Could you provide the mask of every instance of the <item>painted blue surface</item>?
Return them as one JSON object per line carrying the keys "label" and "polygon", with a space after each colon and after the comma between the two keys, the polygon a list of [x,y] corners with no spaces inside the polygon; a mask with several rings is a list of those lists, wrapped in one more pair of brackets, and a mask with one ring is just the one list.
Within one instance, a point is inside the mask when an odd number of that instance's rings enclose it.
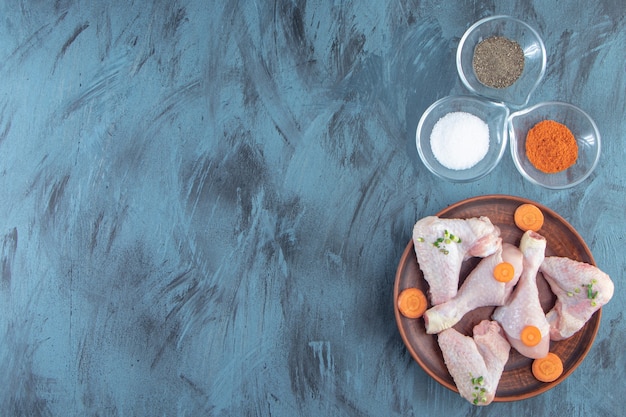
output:
{"label": "painted blue surface", "polygon": [[[0,414],[4,416],[406,416],[524,415],[613,416],[622,414],[626,388],[624,303],[626,171],[624,160],[626,69],[626,11],[621,1],[450,2],[246,1],[3,2],[0,6],[0,342]],[[394,323],[392,294],[395,269],[415,221],[463,198],[492,193],[511,194],[533,199],[561,213],[585,238],[599,266],[614,278],[615,298],[605,307],[600,331],[587,359],[563,384],[536,398],[477,409],[429,378],[407,353]],[[418,160],[413,133],[422,112],[439,97],[465,92],[455,72],[454,50],[465,29],[481,17],[505,13],[525,20],[542,34],[548,51],[548,73],[529,103],[556,99],[580,106],[595,119],[603,136],[603,154],[596,172],[581,185],[566,191],[551,191],[532,186],[518,175],[508,153],[493,173],[476,183],[458,186],[434,178]]]}

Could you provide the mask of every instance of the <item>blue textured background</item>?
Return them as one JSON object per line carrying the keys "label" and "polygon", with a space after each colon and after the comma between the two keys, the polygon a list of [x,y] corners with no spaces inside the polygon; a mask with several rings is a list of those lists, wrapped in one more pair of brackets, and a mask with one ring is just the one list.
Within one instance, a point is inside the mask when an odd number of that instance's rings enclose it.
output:
{"label": "blue textured background", "polygon": [[[612,416],[623,414],[626,383],[624,302],[626,174],[624,159],[626,68],[626,9],[622,0],[580,1],[396,1],[392,2],[326,1],[111,1],[0,2],[0,415],[7,416],[481,416],[523,415]],[[395,269],[415,221],[463,198],[492,193],[511,194],[533,199],[559,212],[583,235],[599,265],[616,281],[615,297],[604,310],[601,328],[588,358],[563,384],[536,398],[477,409],[429,378],[406,352],[393,317],[392,291]],[[464,92],[455,70],[454,51],[465,29],[478,19],[503,12],[525,20],[542,34],[548,51],[548,73],[530,101],[562,100],[583,107],[596,121],[603,136],[603,154],[596,172],[584,183],[568,191],[550,191],[530,185],[517,174],[508,152],[491,175],[470,185],[455,185],[434,178],[418,160],[413,133],[421,114],[436,98]]]}

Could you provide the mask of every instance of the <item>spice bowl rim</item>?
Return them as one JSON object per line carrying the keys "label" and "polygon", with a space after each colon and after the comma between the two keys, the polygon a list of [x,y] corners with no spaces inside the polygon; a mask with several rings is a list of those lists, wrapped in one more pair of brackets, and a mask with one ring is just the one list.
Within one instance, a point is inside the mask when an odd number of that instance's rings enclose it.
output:
{"label": "spice bowl rim", "polygon": [[[517,111],[511,112],[507,118],[507,126],[510,152],[515,166],[518,171],[525,179],[534,184],[548,189],[561,190],[573,187],[585,181],[594,171],[598,165],[601,154],[602,145],[601,135],[596,123],[588,113],[576,105],[561,101],[544,101]],[[552,174],[542,173],[530,165],[525,153],[518,151],[518,144],[521,140],[525,146],[525,135],[521,138],[516,133],[516,121],[531,114],[536,114],[536,120],[532,125],[542,120],[554,120],[570,128],[573,126],[551,117],[550,111],[558,108],[565,109],[569,112],[575,113],[580,123],[584,123],[591,134],[592,142],[582,141],[586,144],[591,143],[590,147],[580,147],[581,138],[576,131],[572,131],[579,145],[579,161],[581,156],[580,152],[589,149],[590,153],[586,154],[582,166],[577,166],[578,162],[571,167],[559,173]],[[553,179],[565,179],[560,182],[554,182]]]}
{"label": "spice bowl rim", "polygon": [[[505,14],[499,14],[480,19],[467,28],[460,39],[456,52],[456,68],[463,85],[472,93],[490,100],[502,102],[512,109],[519,109],[527,106],[530,98],[545,76],[547,65],[547,51],[542,38],[538,31],[521,19]],[[480,83],[473,72],[472,62],[466,62],[468,57],[473,55],[474,45],[468,45],[469,38],[481,27],[499,21],[516,24],[529,31],[539,47],[540,57],[540,63],[539,72],[535,74],[527,73],[526,67],[518,80],[510,86],[502,89],[492,88]],[[469,46],[473,47],[471,53],[465,51]],[[523,79],[533,76],[534,82]],[[470,68],[473,75],[469,76]],[[511,39],[517,42],[519,39]],[[510,93],[513,97],[507,97]],[[499,35],[495,32],[493,36]]]}
{"label": "spice bowl rim", "polygon": [[[492,172],[502,159],[508,144],[508,135],[507,122],[511,110],[503,103],[488,100],[480,96],[470,95],[448,95],[437,100],[433,103],[422,113],[415,132],[415,142],[419,157],[423,164],[431,173],[440,178],[455,183],[466,183],[478,180]],[[468,169],[460,170],[454,170],[446,168],[434,158],[430,149],[430,133],[437,120],[447,114],[456,111],[465,111],[479,117],[489,126],[490,134],[488,151],[484,158],[474,166]],[[499,117],[482,117],[475,114],[477,108],[481,108],[486,113],[499,113]],[[497,131],[492,133],[493,127],[497,127]],[[424,130],[430,128],[428,132]]]}

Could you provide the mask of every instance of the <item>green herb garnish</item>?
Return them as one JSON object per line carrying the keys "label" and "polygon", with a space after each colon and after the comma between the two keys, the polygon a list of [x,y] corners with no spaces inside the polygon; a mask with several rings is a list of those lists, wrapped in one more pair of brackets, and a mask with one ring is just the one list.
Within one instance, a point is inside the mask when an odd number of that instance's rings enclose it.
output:
{"label": "green herb garnish", "polygon": [[597,283],[597,279],[592,279],[589,284],[585,284],[581,285],[587,289],[587,298],[591,300],[591,306],[595,307],[596,305],[597,307],[597,302],[595,301],[598,295],[598,291],[594,291],[593,289],[593,285]]}
{"label": "green herb garnish", "polygon": [[472,393],[473,401],[472,401],[474,405],[478,405],[481,402],[487,402],[486,391],[487,391],[483,384],[485,384],[483,376],[473,377],[470,372],[471,383],[474,387],[473,388],[474,392]]}
{"label": "green herb garnish", "polygon": [[436,239],[432,244],[434,247],[438,248],[441,253],[445,255],[449,255],[449,250],[446,245],[449,245],[453,243],[461,243],[461,238],[451,233],[447,230],[444,230],[444,236]]}

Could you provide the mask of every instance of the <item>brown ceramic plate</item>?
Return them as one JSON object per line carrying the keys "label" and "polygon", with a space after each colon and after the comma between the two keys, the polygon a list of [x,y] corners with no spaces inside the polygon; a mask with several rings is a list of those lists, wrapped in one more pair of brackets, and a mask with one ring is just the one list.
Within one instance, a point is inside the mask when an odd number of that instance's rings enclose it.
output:
{"label": "brown ceramic plate", "polygon": [[[586,244],[574,228],[555,212],[540,204],[523,198],[501,195],[489,195],[467,199],[452,205],[439,212],[437,216],[445,218],[465,218],[486,216],[500,228],[503,241],[518,245],[523,232],[514,225],[513,217],[515,209],[523,203],[532,203],[541,209],[545,218],[544,226],[538,231],[547,239],[546,256],[562,256],[595,265],[592,255]],[[525,357],[512,348],[497,390],[495,401],[515,401],[532,397],[551,389],[570,375],[584,359],[592,345],[600,324],[601,310],[598,310],[581,330],[566,340],[551,343],[550,351],[558,355],[563,361],[564,371],[560,378],[551,383],[542,383],[534,378],[531,371],[532,360]],[[412,240],[410,241],[403,254],[397,270],[394,287],[394,304],[396,320],[403,340],[412,356],[429,375],[445,387],[458,392],[453,380],[448,372],[438,345],[436,335],[430,335],[426,333],[423,319],[407,319],[399,313],[397,306],[398,293],[409,287],[417,287],[427,293],[428,285],[424,279],[417,262]],[[494,307],[483,307],[468,313],[454,328],[466,335],[471,335],[473,327],[483,319],[490,319]],[[537,279],[542,307],[546,312],[552,308],[556,299],[542,275],[538,274]],[[465,262],[461,271],[460,284],[480,260],[471,259]]]}

